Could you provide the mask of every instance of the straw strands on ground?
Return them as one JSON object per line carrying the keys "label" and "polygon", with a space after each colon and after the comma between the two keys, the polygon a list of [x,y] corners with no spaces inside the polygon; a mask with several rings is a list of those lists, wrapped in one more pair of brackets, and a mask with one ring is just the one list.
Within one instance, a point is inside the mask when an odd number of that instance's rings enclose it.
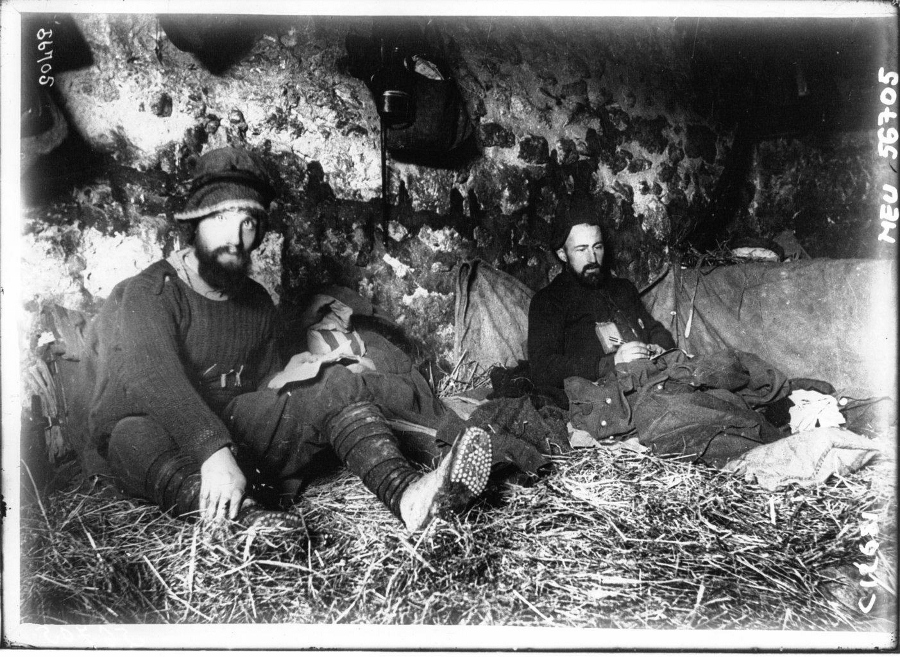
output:
{"label": "straw strands on ground", "polygon": [[[615,448],[579,450],[557,459],[557,471],[529,487],[500,483],[456,522],[435,521],[425,532],[410,536],[356,479],[343,471],[307,489],[299,506],[312,532],[309,540],[298,534],[261,533],[252,535],[226,527],[210,533],[197,525],[172,520],[147,505],[80,494],[56,494],[24,509],[22,540],[22,621],[42,623],[249,623],[256,622],[534,625],[583,627],[884,630],[894,601],[896,547],[893,542],[893,478],[876,467],[813,489],[788,488],[772,494],[726,473]],[[865,615],[856,606],[863,591],[855,563],[872,561],[860,553],[862,512],[879,513],[878,605]]]}
{"label": "straw strands on ground", "polygon": [[449,373],[444,373],[440,380],[430,382],[438,397],[445,398],[459,394],[470,393],[476,389],[490,387],[490,370],[486,370],[481,364],[468,358],[468,353],[464,351],[459,357],[455,365]]}

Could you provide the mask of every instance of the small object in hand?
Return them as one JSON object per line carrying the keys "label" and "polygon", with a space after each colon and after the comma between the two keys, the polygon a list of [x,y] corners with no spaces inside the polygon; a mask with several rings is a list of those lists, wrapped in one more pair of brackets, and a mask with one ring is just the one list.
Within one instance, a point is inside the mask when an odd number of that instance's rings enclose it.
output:
{"label": "small object in hand", "polygon": [[676,348],[666,350],[655,345],[651,345],[651,350],[655,352],[649,357],[650,361],[655,360],[664,355],[680,349]]}

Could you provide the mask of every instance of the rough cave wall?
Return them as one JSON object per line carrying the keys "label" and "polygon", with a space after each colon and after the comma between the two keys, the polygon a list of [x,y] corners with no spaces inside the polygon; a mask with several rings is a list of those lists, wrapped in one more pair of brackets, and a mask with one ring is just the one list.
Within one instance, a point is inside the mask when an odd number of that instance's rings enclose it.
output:
{"label": "rough cave wall", "polygon": [[878,156],[877,136],[874,130],[841,133],[825,136],[815,134],[797,138],[764,140],[756,146],[752,176],[755,192],[743,230],[769,235],[792,229],[811,257],[862,258],[887,255],[887,249],[876,239],[881,230],[879,212],[883,194],[882,184],[893,179],[883,158]]}
{"label": "rough cave wall", "polygon": [[449,169],[391,162],[392,237],[397,240],[389,255],[366,236],[366,222],[380,216],[379,123],[368,88],[346,72],[344,39],[350,29],[365,33],[371,21],[363,18],[291,17],[264,20],[261,37],[243,59],[220,75],[212,75],[191,56],[172,47],[153,16],[74,15],[91,51],[94,65],[57,75],[56,90],[73,129],[104,159],[102,168],[86,168],[75,184],[37,182],[44,193],[26,194],[23,282],[30,312],[51,301],[80,310],[94,310],[116,282],[144,268],[182,243],[171,216],[187,186],[192,160],[219,145],[240,144],[269,155],[281,179],[272,230],[255,259],[256,277],[288,308],[316,285],[336,283],[353,288],[396,317],[408,336],[444,368],[452,365],[454,265],[477,256],[538,290],[560,269],[546,245],[559,199],[576,189],[586,190],[605,219],[618,272],[641,285],[660,271],[684,226],[708,204],[732,140],[728,128],[711,123],[691,110],[696,96],[689,71],[692,43],[672,20],[498,19],[433,19],[476,125],[481,156]]}

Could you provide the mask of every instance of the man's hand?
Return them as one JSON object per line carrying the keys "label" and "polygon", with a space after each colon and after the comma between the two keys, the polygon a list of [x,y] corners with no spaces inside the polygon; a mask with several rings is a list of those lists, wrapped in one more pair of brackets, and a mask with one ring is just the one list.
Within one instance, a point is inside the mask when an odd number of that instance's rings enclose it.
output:
{"label": "man's hand", "polygon": [[614,358],[614,364],[620,364],[630,362],[635,360],[648,358],[654,354],[653,346],[637,341],[632,341],[624,344],[619,347]]}
{"label": "man's hand", "polygon": [[356,374],[362,373],[367,370],[376,371],[376,367],[374,361],[367,357],[362,356],[359,357],[357,362],[347,365],[347,369]]}
{"label": "man's hand", "polygon": [[268,388],[278,390],[286,384],[298,380],[302,380],[314,376],[317,372],[317,364],[322,359],[307,351],[304,351],[293,356],[283,370],[272,378],[268,384]]}
{"label": "man's hand", "polygon": [[319,358],[308,351],[304,351],[297,354],[292,357],[285,368],[285,371],[299,367],[304,364],[316,362]]}
{"label": "man's hand", "polygon": [[204,520],[210,520],[214,518],[218,520],[228,517],[232,519],[236,518],[247,484],[247,480],[237,464],[229,448],[225,447],[212,454],[201,466],[201,487],[199,505],[201,516]]}

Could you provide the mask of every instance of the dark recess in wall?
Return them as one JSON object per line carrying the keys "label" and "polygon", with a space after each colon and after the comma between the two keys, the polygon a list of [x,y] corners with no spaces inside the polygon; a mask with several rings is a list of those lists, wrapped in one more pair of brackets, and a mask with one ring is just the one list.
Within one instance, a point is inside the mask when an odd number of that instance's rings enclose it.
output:
{"label": "dark recess in wall", "polygon": [[[887,21],[861,18],[846,20],[823,19],[743,20],[703,18],[684,22],[684,38],[693,38],[692,72],[694,76],[695,109],[716,118],[721,125],[734,127],[734,139],[710,202],[696,219],[696,226],[685,238],[686,244],[702,252],[730,239],[794,229],[812,255],[834,257],[864,257],[870,255],[872,238],[863,232],[870,225],[859,218],[877,216],[877,198],[856,198],[851,211],[846,196],[829,196],[827,180],[792,200],[799,207],[779,209],[800,219],[796,222],[752,217],[751,205],[757,192],[754,181],[760,170],[759,153],[781,148],[799,150],[786,141],[775,147],[772,140],[789,140],[804,145],[805,163],[780,159],[784,167],[811,165],[809,170],[797,172],[800,179],[824,178],[841,175],[841,167],[815,166],[816,154],[837,155],[829,144],[839,134],[873,129],[872,108],[880,90],[876,74],[880,67],[890,64],[892,26]],[[846,239],[832,239],[836,215]]]}

